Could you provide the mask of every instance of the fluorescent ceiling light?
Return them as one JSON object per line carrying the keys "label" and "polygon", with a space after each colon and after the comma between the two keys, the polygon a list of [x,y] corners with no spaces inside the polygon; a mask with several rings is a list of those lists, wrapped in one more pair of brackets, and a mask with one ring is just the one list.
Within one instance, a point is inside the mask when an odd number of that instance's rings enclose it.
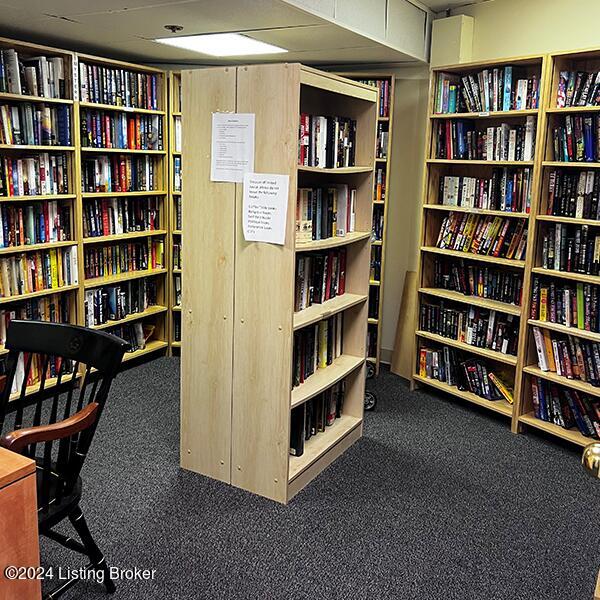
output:
{"label": "fluorescent ceiling light", "polygon": [[224,33],[220,34],[216,34],[185,36],[165,38],[160,38],[153,40],[156,42],[208,55],[222,57],[284,53],[288,50],[273,45],[262,42],[238,33]]}

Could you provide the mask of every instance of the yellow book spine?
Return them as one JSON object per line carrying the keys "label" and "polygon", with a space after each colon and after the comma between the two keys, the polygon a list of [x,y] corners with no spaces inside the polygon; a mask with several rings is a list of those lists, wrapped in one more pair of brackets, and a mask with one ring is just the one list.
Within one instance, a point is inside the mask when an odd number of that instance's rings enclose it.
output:
{"label": "yellow book spine", "polygon": [[51,288],[55,288],[59,287],[58,273],[57,254],[56,249],[50,249],[51,284]]}

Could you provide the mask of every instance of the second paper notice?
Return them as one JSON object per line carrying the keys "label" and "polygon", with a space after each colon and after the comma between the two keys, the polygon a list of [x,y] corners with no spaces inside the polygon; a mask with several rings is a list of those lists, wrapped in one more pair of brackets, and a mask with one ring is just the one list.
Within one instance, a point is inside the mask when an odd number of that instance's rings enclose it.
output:
{"label": "second paper notice", "polygon": [[245,241],[265,242],[283,245],[285,241],[289,183],[289,175],[269,174],[246,173],[244,177],[243,190],[243,229]]}

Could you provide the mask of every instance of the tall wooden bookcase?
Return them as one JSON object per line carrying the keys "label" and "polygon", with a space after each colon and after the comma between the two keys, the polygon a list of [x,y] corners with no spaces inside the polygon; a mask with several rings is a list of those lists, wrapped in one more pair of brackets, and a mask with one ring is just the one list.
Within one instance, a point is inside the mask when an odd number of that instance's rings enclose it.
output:
{"label": "tall wooden bookcase", "polygon": [[[392,201],[391,184],[393,116],[395,81],[394,74],[363,72],[348,72],[339,74],[352,80],[376,87],[383,82],[387,83],[388,91],[386,95],[380,93],[378,100],[377,125],[379,130],[387,133],[387,152],[385,156],[376,150],[376,167],[373,196],[373,230],[369,300],[370,306],[368,324],[367,355],[367,361],[374,366],[375,374],[379,373],[381,354],[382,321],[384,290],[385,260],[387,232],[388,205]],[[374,275],[378,270],[379,276]]]}
{"label": "tall wooden bookcase", "polygon": [[[539,180],[539,209],[536,216],[535,228],[536,232],[531,264],[532,278],[537,277],[545,284],[554,283],[558,285],[566,283],[600,285],[600,277],[581,273],[550,270],[543,267],[542,259],[544,234],[548,227],[560,223],[571,226],[589,226],[591,235],[599,234],[600,220],[551,215],[548,209],[550,173],[556,171],[576,174],[592,170],[598,178],[600,162],[562,162],[559,157],[554,157],[553,138],[553,128],[564,124],[565,116],[597,117],[600,112],[599,106],[587,106],[557,107],[557,91],[561,71],[596,72],[600,70],[600,49],[551,54],[549,58],[546,73],[547,87],[544,104],[546,123],[541,151],[541,176]],[[531,319],[531,294],[527,297],[526,312],[529,323],[525,342],[522,393],[516,407],[515,415],[519,428],[526,425],[582,446],[589,444],[592,440],[580,433],[576,427],[567,429],[535,417],[532,398],[531,379],[535,377],[594,397],[600,397],[600,388],[576,379],[570,379],[549,371],[543,372],[538,365],[538,358],[532,332],[534,326],[558,335],[567,335],[596,343],[600,342],[600,333],[550,322]]]}
{"label": "tall wooden bookcase", "polygon": [[[79,322],[85,325],[85,291],[103,286],[114,285],[142,278],[154,278],[157,286],[157,303],[142,312],[129,314],[123,319],[91,327],[111,331],[111,328],[138,321],[153,327],[153,332],[143,348],[125,354],[124,361],[136,359],[165,350],[168,346],[169,333],[168,312],[169,288],[167,276],[170,257],[168,245],[170,223],[167,203],[167,156],[169,129],[167,122],[167,84],[165,72],[150,67],[83,54],[76,54],[74,67],[75,89],[79,91],[82,84],[81,65],[89,65],[127,72],[156,75],[158,110],[79,100],[76,104],[74,126],[76,130],[78,154],[78,202],[80,207],[78,228],[81,241],[79,266],[80,270],[80,282]],[[83,112],[88,111],[103,111],[128,115],[157,116],[161,123],[163,143],[163,150],[148,150],[84,147],[80,140],[80,125]],[[86,238],[83,234],[83,216],[90,201],[115,198],[118,203],[130,198],[158,198],[160,227],[149,231],[139,231],[121,234]],[[97,156],[115,156],[151,156],[154,160],[155,189],[151,191],[116,192],[84,192],[81,165],[86,158]],[[153,269],[124,272],[115,275],[93,278],[85,277],[85,262],[84,254],[87,248],[150,241],[163,242],[163,265]]]}
{"label": "tall wooden bookcase", "polygon": [[[413,356],[414,382],[435,388],[511,418],[512,429],[516,431],[522,380],[521,371],[525,365],[527,345],[527,309],[530,290],[531,266],[534,259],[534,234],[537,211],[545,124],[543,107],[547,90],[546,60],[544,56],[533,56],[441,67],[431,70],[424,177],[418,272],[417,279],[418,293],[415,329],[415,342]],[[524,75],[536,75],[541,82],[539,108],[534,109],[473,113],[436,114],[434,110],[438,78],[441,74],[464,75],[474,74],[484,69],[502,68],[509,65]],[[532,161],[497,161],[440,159],[435,157],[436,135],[439,127],[448,120],[465,120],[473,122],[478,129],[499,125],[504,122],[523,125],[527,117],[535,117],[536,126],[535,153]],[[454,307],[474,306],[519,318],[517,354],[511,355],[474,346],[424,331],[420,327],[420,309],[423,302],[441,302]],[[436,242],[444,216],[451,212],[497,216],[526,221],[529,235],[524,261],[436,248]],[[440,198],[440,179],[446,175],[490,178],[492,169],[499,167],[527,167],[532,169],[531,206],[529,212],[510,212],[443,205]],[[503,400],[490,401],[437,380],[424,377],[419,374],[419,350],[423,347],[439,348],[445,345],[459,349],[466,354],[485,359],[497,370],[514,389],[515,404],[511,404]],[[442,256],[465,260],[466,264],[486,265],[522,273],[522,296],[521,305],[503,303],[476,296],[469,296],[435,286],[434,280],[435,260]]]}
{"label": "tall wooden bookcase", "polygon": [[180,218],[182,213],[181,168],[181,158],[180,135],[176,140],[176,131],[181,128],[181,73],[173,71],[169,73],[169,132],[168,136],[169,162],[168,206],[170,227],[169,245],[170,249],[169,283],[170,327],[170,345],[172,349],[181,348],[181,302],[179,296],[181,287],[181,265],[177,266],[175,262],[177,254],[176,247],[181,248],[182,240],[182,235]]}
{"label": "tall wooden bookcase", "polygon": [[[291,498],[362,435],[371,227],[377,94],[373,88],[296,64],[259,65],[182,71],[184,129],[183,146],[186,203],[183,208],[184,262],[195,266],[195,270],[183,270],[183,330],[181,466],[286,504]],[[255,113],[255,172],[288,175],[290,182],[284,246],[245,241],[242,230],[242,184],[210,182],[211,113],[216,112]],[[343,237],[301,244],[295,242],[296,187],[333,182],[356,186],[356,231]],[[299,113],[349,116],[357,120],[356,166],[339,170],[298,166]],[[294,314],[295,257],[298,253],[343,246],[347,247],[346,294]],[[292,391],[293,332],[343,310],[343,354],[329,367],[319,370]],[[343,379],[347,382],[343,415],[324,431],[307,442],[302,457],[289,456],[291,410]],[[194,276],[200,270],[206,277]]]}

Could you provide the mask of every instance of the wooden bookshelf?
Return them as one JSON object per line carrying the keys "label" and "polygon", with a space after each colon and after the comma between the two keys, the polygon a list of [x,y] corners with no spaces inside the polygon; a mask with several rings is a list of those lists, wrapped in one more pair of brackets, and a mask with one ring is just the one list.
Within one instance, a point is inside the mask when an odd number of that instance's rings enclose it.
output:
{"label": "wooden bookshelf", "polygon": [[[554,283],[559,286],[568,283],[574,286],[578,283],[600,285],[600,277],[577,272],[568,272],[543,268],[543,237],[548,228],[560,223],[569,227],[586,225],[590,228],[590,235],[597,235],[600,221],[588,218],[565,217],[553,215],[549,206],[550,174],[554,171],[576,176],[582,171],[596,170],[600,166],[599,162],[563,162],[560,156],[555,156],[553,133],[555,128],[564,124],[565,114],[574,117],[597,116],[600,107],[590,106],[556,107],[560,71],[600,71],[600,50],[593,50],[551,54],[547,60],[546,71],[547,88],[542,109],[546,116],[540,161],[540,176],[538,182],[538,194],[539,200],[535,226],[535,235],[532,240],[532,258],[531,262],[532,282],[537,277],[542,284]],[[567,429],[536,417],[532,400],[531,379],[536,378],[585,394],[594,398],[600,396],[600,389],[577,379],[570,379],[549,371],[540,370],[532,328],[538,327],[551,333],[561,339],[568,335],[592,342],[600,342],[600,334],[556,323],[529,318],[523,354],[525,361],[522,373],[522,392],[517,400],[514,429],[521,431],[525,426],[544,431],[549,434],[581,446],[588,444],[593,440],[581,434],[577,428]],[[531,316],[532,294],[527,294],[524,315]],[[594,176],[598,177],[600,173],[596,171]]]}
{"label": "wooden bookshelf", "polygon": [[176,296],[177,280],[181,286],[181,269],[176,269],[173,262],[175,256],[174,245],[181,245],[182,241],[181,223],[177,223],[177,207],[179,203],[181,209],[182,196],[180,187],[176,190],[175,181],[175,162],[181,160],[182,153],[181,148],[176,146],[176,132],[177,122],[181,123],[182,116],[181,109],[181,73],[173,71],[169,73],[169,83],[168,87],[169,101],[168,121],[169,125],[169,162],[168,205],[170,228],[170,232],[168,244],[171,251],[169,282],[169,311],[170,333],[169,340],[170,348],[181,348],[181,320],[180,303],[177,302]]}
{"label": "wooden bookshelf", "polygon": [[[296,64],[276,64],[183,71],[183,170],[186,174],[186,189],[184,262],[207,274],[202,283],[194,273],[183,269],[183,304],[182,407],[181,462],[182,466],[285,504],[362,434],[372,213],[377,92],[374,88]],[[256,114],[255,151],[255,172],[289,174],[289,191],[285,242],[283,246],[245,241],[242,231],[242,184],[210,182],[210,156],[204,149],[211,136],[211,114],[216,111]],[[303,245],[295,243],[297,187],[317,184],[325,186],[333,181],[356,187],[356,235]],[[298,167],[298,136],[301,112],[317,115],[339,115],[357,119],[356,163],[362,168],[331,170]],[[345,294],[294,314],[295,261],[304,251],[328,249],[343,244],[347,252]],[[332,364],[317,371],[292,390],[294,332],[336,312],[343,314],[343,353]],[[343,380],[346,386],[342,417],[307,442],[303,456],[289,456],[291,410]],[[273,91],[266,96],[261,91],[265,88]]]}
{"label": "wooden bookshelf", "polygon": [[[379,373],[381,357],[381,346],[383,306],[385,283],[385,264],[387,229],[389,203],[395,201],[391,191],[392,146],[395,79],[392,73],[353,71],[339,74],[355,81],[365,83],[383,91],[385,81],[388,89],[387,93],[380,94],[378,101],[377,128],[387,132],[387,156],[383,158],[376,156],[375,160],[376,166],[373,196],[373,226],[371,256],[372,265],[378,264],[380,273],[378,278],[374,278],[370,286],[369,312],[371,316],[368,323],[368,333],[367,352],[370,365],[374,365],[375,374]],[[377,191],[377,182],[381,174],[385,182],[385,193],[382,200],[378,200]],[[375,224],[381,220],[379,236],[376,235]]]}
{"label": "wooden bookshelf", "polygon": [[[423,193],[421,227],[419,241],[420,252],[417,279],[417,304],[413,358],[414,372],[413,385],[425,385],[512,418],[512,426],[516,431],[517,400],[521,392],[521,372],[526,363],[525,359],[527,331],[526,307],[529,294],[531,266],[534,257],[532,240],[537,209],[545,124],[544,104],[547,85],[546,62],[544,55],[504,59],[496,62],[472,63],[435,68],[431,71]],[[513,67],[513,81],[535,75],[541,81],[539,91],[539,107],[535,109],[471,112],[440,114],[435,111],[438,80],[444,73],[453,76],[469,76],[485,69],[503,68],[509,65]],[[440,158],[436,156],[438,128],[446,127],[448,121],[470,121],[476,131],[484,131],[488,127],[497,127],[506,122],[512,127],[525,124],[527,118],[534,118],[536,126],[535,151],[532,160],[523,161],[507,160],[475,160]],[[440,304],[466,310],[470,306],[518,318],[517,352],[515,356],[470,345],[422,330],[420,322],[420,308],[423,303]],[[452,213],[477,215],[481,218],[505,218],[516,224],[525,220],[529,236],[524,258],[519,260],[437,247],[438,236],[444,218]],[[440,189],[444,176],[486,178],[492,177],[493,169],[507,169],[526,168],[530,170],[530,207],[517,212],[443,204]],[[438,380],[425,377],[419,371],[420,348],[440,349],[444,346],[456,347],[467,357],[481,357],[490,369],[501,371],[505,382],[514,389],[515,404],[504,401],[491,401]],[[435,276],[436,261],[443,258],[468,266],[494,269],[520,274],[522,278],[522,307],[477,296],[468,296],[456,291],[436,287]]]}
{"label": "wooden bookshelf", "polygon": [[[78,179],[81,183],[77,187],[79,250],[80,279],[78,320],[80,324],[118,333],[120,327],[130,327],[138,323],[153,330],[144,348],[125,354],[124,362],[147,356],[152,356],[168,347],[169,333],[169,321],[167,308],[169,304],[169,220],[167,190],[167,153],[169,146],[170,127],[167,121],[167,75],[163,71],[142,65],[122,62],[84,54],[75,54],[74,72],[76,76],[75,115]],[[84,97],[87,65],[92,69],[118,69],[124,90],[127,73],[144,76],[155,76],[156,108],[148,108],[131,99],[131,106],[114,104],[89,100]],[[91,190],[84,188],[84,161],[104,157],[113,162],[116,156],[127,156],[129,160],[150,160],[155,184],[147,191],[107,191],[103,189]],[[156,287],[156,304],[140,312],[134,312],[121,319],[100,324],[87,323],[86,305],[94,301],[92,294],[100,293],[99,288],[126,286],[143,279]],[[109,144],[105,138],[95,139],[86,119],[99,113],[109,115],[111,119],[138,120],[153,119],[152,125],[162,136],[162,148],[138,149],[116,147],[119,141],[115,139]],[[117,272],[106,274],[100,277],[86,277],[86,256],[92,252],[118,248],[120,252],[132,252],[135,244],[137,248],[147,244],[149,268],[145,270]],[[105,229],[115,211],[125,211],[129,205],[131,212],[142,208],[149,211],[152,206],[158,215],[158,225],[153,228],[147,224],[131,232],[113,233],[112,227]],[[102,236],[91,235],[90,213],[95,214],[105,232]],[[155,251],[158,257],[156,267],[152,268],[152,255]],[[83,132],[89,130],[88,141],[84,141]],[[145,99],[151,92],[146,87],[143,92]],[[162,265],[160,259],[160,248],[162,248]]]}

